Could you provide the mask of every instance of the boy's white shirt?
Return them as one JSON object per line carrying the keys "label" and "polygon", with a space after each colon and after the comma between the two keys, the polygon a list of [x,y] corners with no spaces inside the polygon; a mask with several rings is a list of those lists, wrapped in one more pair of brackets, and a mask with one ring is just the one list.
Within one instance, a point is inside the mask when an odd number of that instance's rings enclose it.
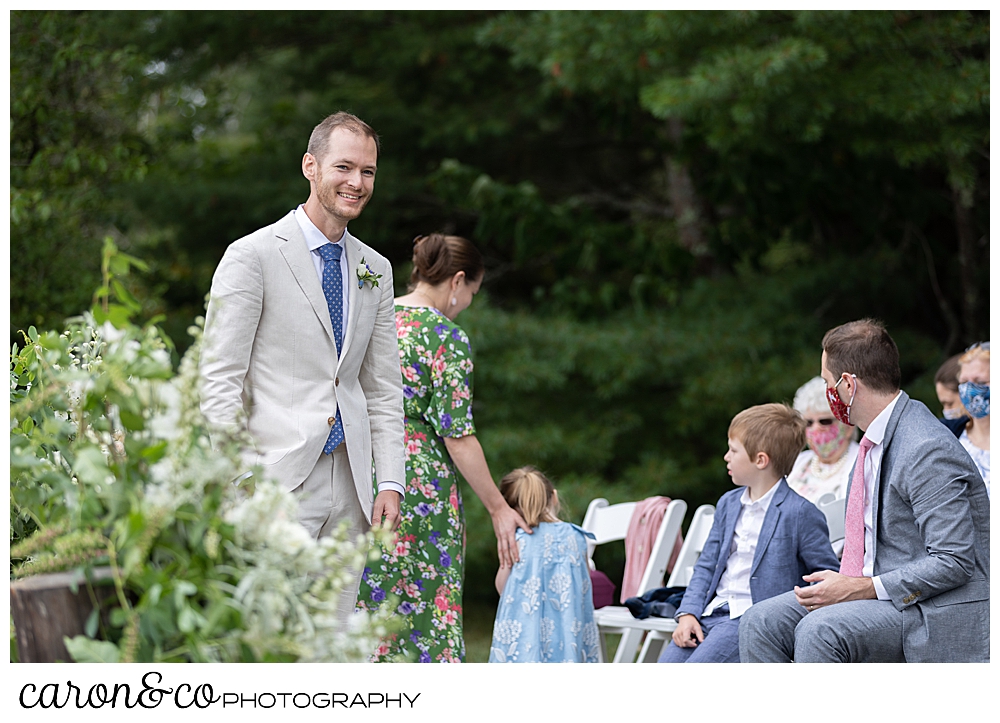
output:
{"label": "boy's white shirt", "polygon": [[756,548],[763,522],[776,490],[784,476],[763,495],[756,501],[751,501],[749,488],[744,488],[740,499],[741,505],[730,546],[726,566],[720,578],[716,591],[716,596],[705,608],[702,617],[711,615],[714,610],[724,604],[729,603],[730,619],[738,618],[753,605],[749,581]]}

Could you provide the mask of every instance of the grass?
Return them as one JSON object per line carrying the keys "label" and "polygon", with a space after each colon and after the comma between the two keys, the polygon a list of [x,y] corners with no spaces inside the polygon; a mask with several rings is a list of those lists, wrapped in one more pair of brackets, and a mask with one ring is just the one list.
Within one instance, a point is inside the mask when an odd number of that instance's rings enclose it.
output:
{"label": "grass", "polygon": [[496,609],[496,604],[490,601],[468,599],[463,601],[464,633],[466,649],[466,662],[484,663],[488,661]]}

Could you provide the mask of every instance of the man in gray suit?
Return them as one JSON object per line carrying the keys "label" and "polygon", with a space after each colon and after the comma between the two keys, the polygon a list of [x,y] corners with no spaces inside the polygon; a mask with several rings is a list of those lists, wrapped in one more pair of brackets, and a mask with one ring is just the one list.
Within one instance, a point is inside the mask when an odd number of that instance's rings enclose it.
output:
{"label": "man in gray suit", "polygon": [[986,489],[970,457],[953,436],[924,405],[900,391],[899,351],[881,323],[867,319],[832,328],[824,337],[821,368],[832,412],[842,421],[860,426],[866,432],[848,491],[845,549],[840,573],[828,570],[803,577],[811,584],[755,605],[744,615],[740,630],[740,660],[747,662],[989,662],[989,502]]}
{"label": "man in gray suit", "polygon": [[[358,217],[372,195],[378,155],[378,137],[368,125],[353,115],[337,112],[315,127],[300,166],[311,190],[307,201],[278,221],[230,244],[213,277],[202,356],[202,409],[210,424],[233,430],[244,423],[255,445],[244,452],[247,468],[259,465],[266,476],[277,480],[299,498],[299,521],[315,539],[329,534],[343,521],[354,535],[381,523],[393,529],[398,525],[404,468],[402,389],[396,337],[392,269],[387,259],[348,233],[347,222]],[[353,609],[362,570],[358,569],[342,600],[338,613],[345,618]],[[372,490],[372,465],[378,485],[377,497]]]}

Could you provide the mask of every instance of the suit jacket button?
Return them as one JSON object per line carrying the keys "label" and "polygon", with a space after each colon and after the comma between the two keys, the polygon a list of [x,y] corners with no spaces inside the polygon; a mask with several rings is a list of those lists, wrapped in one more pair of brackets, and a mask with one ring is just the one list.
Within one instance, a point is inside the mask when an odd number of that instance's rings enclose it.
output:
{"label": "suit jacket button", "polygon": [[328,418],[328,425],[332,426],[335,422],[335,416],[332,416]]}
{"label": "suit jacket button", "polygon": [[336,378],[335,379],[335,386],[339,386],[339,377],[338,377]]}

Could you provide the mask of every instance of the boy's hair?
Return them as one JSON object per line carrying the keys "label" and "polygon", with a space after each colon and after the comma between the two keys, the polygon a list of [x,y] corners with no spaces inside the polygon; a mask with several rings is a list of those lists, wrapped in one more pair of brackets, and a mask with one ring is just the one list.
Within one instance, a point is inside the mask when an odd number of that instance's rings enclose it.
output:
{"label": "boy's hair", "polygon": [[901,377],[898,348],[882,323],[873,319],[863,319],[844,324],[829,330],[823,338],[822,347],[827,356],[826,363],[835,380],[845,373],[854,374],[874,392],[885,394],[896,393],[900,388]]}
{"label": "boy's hair", "polygon": [[940,384],[953,392],[958,393],[958,376],[960,372],[960,359],[963,355],[959,354],[951,357],[944,362],[937,371],[934,378],[935,384]]}
{"label": "boy's hair", "polygon": [[502,478],[500,485],[501,494],[510,506],[521,514],[527,524],[534,529],[540,522],[558,522],[556,515],[559,509],[558,500],[552,483],[534,466],[529,465],[513,470]]}
{"label": "boy's hair", "polygon": [[805,430],[807,425],[800,413],[784,404],[772,403],[751,407],[741,412],[734,417],[730,425],[728,435],[730,439],[739,439],[751,460],[760,452],[767,453],[775,472],[781,476],[786,475],[792,470],[795,460],[806,444]]}

